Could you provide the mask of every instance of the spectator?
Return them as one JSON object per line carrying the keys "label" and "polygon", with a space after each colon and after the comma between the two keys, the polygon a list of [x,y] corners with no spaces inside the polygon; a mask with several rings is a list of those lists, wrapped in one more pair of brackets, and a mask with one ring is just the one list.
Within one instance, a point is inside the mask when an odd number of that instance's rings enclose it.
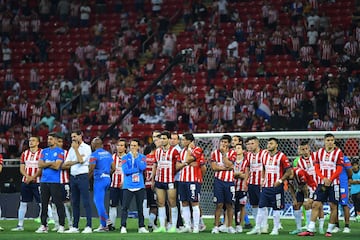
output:
{"label": "spectator", "polygon": [[3,42],[2,49],[2,55],[3,65],[3,69],[8,69],[11,65],[12,55],[12,51],[8,44],[5,42],[4,44]]}
{"label": "spectator", "polygon": [[80,7],[81,5],[79,0],[73,0],[75,1],[71,1],[70,8],[69,26],[72,27],[77,27],[79,24],[79,19]]}
{"label": "spectator", "polygon": [[168,57],[171,58],[173,57],[174,52],[177,40],[176,36],[175,34],[168,31],[165,35],[164,33],[162,51],[162,56]]}
{"label": "spectator", "polygon": [[13,86],[15,80],[12,69],[7,69],[5,74],[4,83],[4,89],[7,90],[11,90]]}
{"label": "spectator", "polygon": [[80,11],[80,27],[88,27],[90,22],[90,17],[91,9],[86,0],[84,0],[81,2]]}
{"label": "spectator", "polygon": [[96,20],[96,22],[92,28],[93,32],[94,39],[93,41],[95,46],[99,46],[103,41],[103,35],[105,31],[106,30],[104,26],[100,21]]}

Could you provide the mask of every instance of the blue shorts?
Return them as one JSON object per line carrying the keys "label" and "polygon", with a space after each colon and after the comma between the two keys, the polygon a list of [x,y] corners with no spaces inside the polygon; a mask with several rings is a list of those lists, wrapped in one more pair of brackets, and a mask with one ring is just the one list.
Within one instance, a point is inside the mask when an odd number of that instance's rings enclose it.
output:
{"label": "blue shorts", "polygon": [[149,208],[157,208],[156,194],[155,191],[154,191],[150,188],[146,188],[146,192],[147,206]]}
{"label": "blue shorts", "polygon": [[68,183],[64,183],[63,185],[62,183],[63,189],[63,202],[71,201],[70,200],[70,184]]}
{"label": "blue shorts", "polygon": [[250,205],[256,206],[254,205],[259,205],[260,193],[260,185],[256,185],[250,184],[248,186],[248,192]]}
{"label": "blue shorts", "polygon": [[247,201],[247,192],[243,191],[236,191],[235,194],[235,204],[244,205],[246,205]]}
{"label": "blue shorts", "polygon": [[222,181],[216,178],[214,180],[214,203],[233,203],[235,200],[235,189],[234,182],[228,182]]}
{"label": "blue shorts", "polygon": [[339,185],[334,185],[329,187],[325,187],[323,184],[319,184],[314,194],[314,201],[325,202],[329,202],[333,203],[338,204],[340,198],[340,194]]}
{"label": "blue shorts", "polygon": [[199,202],[200,200],[200,195],[201,185],[197,182],[179,182],[178,185],[178,189],[179,199],[180,201],[195,202]]}
{"label": "blue shorts", "polygon": [[343,206],[347,206],[349,203],[349,190],[348,181],[345,182],[341,181],[340,182],[340,199],[339,204]]}
{"label": "blue shorts", "polygon": [[155,186],[156,188],[166,190],[175,189],[175,184],[174,182],[170,183],[159,182],[155,182]]}
{"label": "blue shorts", "polygon": [[116,207],[119,205],[119,201],[122,206],[123,194],[123,189],[120,188],[116,188],[110,187],[109,203],[111,207]]}
{"label": "blue shorts", "polygon": [[21,186],[21,197],[20,201],[23,202],[32,202],[34,198],[36,202],[39,203],[41,202],[40,193],[40,184],[38,183],[32,183],[28,184],[22,183]]}
{"label": "blue shorts", "polygon": [[296,194],[296,201],[298,202],[302,202],[303,203],[305,198],[304,193],[301,191],[297,191]]}
{"label": "blue shorts", "polygon": [[279,210],[284,208],[284,193],[283,184],[282,184],[278,187],[266,187],[262,188],[262,192],[260,193],[259,208],[268,207],[274,208],[272,209],[275,210]]}

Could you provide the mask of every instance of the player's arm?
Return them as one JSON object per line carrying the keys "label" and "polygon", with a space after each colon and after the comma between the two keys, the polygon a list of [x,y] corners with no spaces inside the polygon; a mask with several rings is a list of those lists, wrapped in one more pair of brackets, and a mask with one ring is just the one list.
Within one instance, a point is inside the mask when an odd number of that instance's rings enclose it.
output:
{"label": "player's arm", "polygon": [[25,183],[28,184],[34,180],[36,178],[33,176],[31,176],[26,173],[25,163],[24,165],[24,163],[20,163],[20,173],[24,176],[26,180]]}
{"label": "player's arm", "polygon": [[343,158],[344,158],[342,153],[339,153],[339,156],[336,163],[336,170],[332,176],[330,177],[330,181],[333,182],[333,180],[338,179],[342,171],[343,167]]}
{"label": "player's arm", "polygon": [[228,154],[223,154],[223,158],[224,164],[226,168],[226,170],[232,170],[233,168],[233,161],[231,161],[227,155]]}
{"label": "player's arm", "polygon": [[138,154],[138,161],[137,159],[138,163],[138,167],[140,171],[144,171],[146,168],[146,157],[143,155],[139,156]]}
{"label": "player's arm", "polygon": [[288,187],[289,191],[293,201],[293,205],[295,205],[296,199],[295,189],[293,185],[294,184],[290,184],[289,182]]}
{"label": "player's arm", "polygon": [[73,148],[70,148],[69,151],[68,155],[63,165],[62,164],[62,169],[66,170],[71,168],[71,166],[72,166],[79,163],[78,160],[74,160],[75,156],[76,156]]}
{"label": "player's arm", "polygon": [[213,171],[224,171],[228,169],[224,166],[219,166],[216,161],[211,161],[211,167]]}
{"label": "player's arm", "polygon": [[155,184],[155,177],[157,169],[157,162],[154,162],[153,166],[152,167],[151,182],[151,189],[154,190]]}

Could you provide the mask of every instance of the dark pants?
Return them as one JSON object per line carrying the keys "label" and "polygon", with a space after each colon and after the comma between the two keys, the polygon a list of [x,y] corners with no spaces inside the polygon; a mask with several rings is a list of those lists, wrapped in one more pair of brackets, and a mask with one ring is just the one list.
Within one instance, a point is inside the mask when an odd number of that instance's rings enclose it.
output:
{"label": "dark pants", "polygon": [[144,222],[143,207],[143,203],[145,195],[145,189],[141,189],[137,191],[129,191],[128,189],[124,189],[123,192],[123,201],[121,217],[121,226],[126,227],[126,223],[128,215],[128,210],[130,206],[132,200],[135,195],[136,206],[138,211],[138,222],[139,228],[144,227]]}
{"label": "dark pants", "polygon": [[78,228],[80,216],[80,196],[82,199],[84,209],[85,207],[87,223],[86,226],[92,227],[92,216],[89,195],[89,183],[88,174],[81,174],[79,175],[73,176],[71,175],[70,179],[71,199],[73,211],[73,216],[74,220],[73,223],[73,227]]}
{"label": "dark pants", "polygon": [[355,210],[355,216],[358,216],[357,212],[358,214],[360,211],[360,193],[356,193],[358,194],[352,194],[351,197],[352,197],[353,203]]}
{"label": "dark pants", "polygon": [[48,216],[47,211],[49,202],[51,197],[53,203],[55,204],[59,218],[59,225],[64,227],[65,223],[65,210],[64,205],[62,201],[62,188],[63,188],[62,184],[58,183],[40,183],[41,199],[41,204],[42,208],[41,213],[41,221],[42,225],[47,226],[47,220]]}

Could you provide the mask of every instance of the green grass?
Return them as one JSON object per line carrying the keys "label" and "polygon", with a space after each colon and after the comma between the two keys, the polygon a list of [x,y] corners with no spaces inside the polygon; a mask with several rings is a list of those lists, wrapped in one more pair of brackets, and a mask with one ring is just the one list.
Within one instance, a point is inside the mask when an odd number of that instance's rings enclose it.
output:
{"label": "green grass", "polygon": [[[192,240],[199,238],[209,240],[220,240],[244,239],[263,240],[267,238],[276,240],[287,239],[303,239],[303,237],[289,235],[288,232],[294,229],[295,224],[293,220],[281,220],[284,229],[280,231],[280,236],[258,235],[254,235],[250,236],[245,234],[246,233],[232,235],[223,233],[215,235],[210,233],[212,228],[213,220],[211,219],[204,219],[207,226],[207,230],[196,235],[188,233],[184,234],[167,234],[169,233],[157,234],[153,233],[147,234],[137,234],[137,219],[128,219],[128,234],[120,234],[118,229],[119,223],[119,218],[116,224],[117,230],[113,232],[105,233],[81,234],[61,234],[50,232],[47,234],[36,234],[34,231],[40,226],[32,220],[25,220],[24,226],[26,231],[20,232],[12,232],[9,230],[17,225],[17,220],[1,220],[0,225],[6,230],[0,233],[0,240],[14,240],[18,239],[35,240],[59,239],[74,240],[91,240],[93,239],[100,240],[104,239],[109,240],[113,239],[122,240],[134,239],[151,240],[164,240],[168,239],[175,240]],[[333,234],[333,239],[359,239],[360,235],[360,223],[351,222],[351,233],[347,234],[341,233]],[[304,238],[313,240],[320,239],[325,239],[325,237],[321,235],[315,235],[315,237],[306,237]],[[93,228],[97,227],[99,223],[98,219],[93,219]],[[84,228],[85,221],[83,218],[80,222],[80,228]],[[272,220],[269,220],[270,225],[272,225]],[[53,225],[50,225],[50,230],[51,228]]]}

